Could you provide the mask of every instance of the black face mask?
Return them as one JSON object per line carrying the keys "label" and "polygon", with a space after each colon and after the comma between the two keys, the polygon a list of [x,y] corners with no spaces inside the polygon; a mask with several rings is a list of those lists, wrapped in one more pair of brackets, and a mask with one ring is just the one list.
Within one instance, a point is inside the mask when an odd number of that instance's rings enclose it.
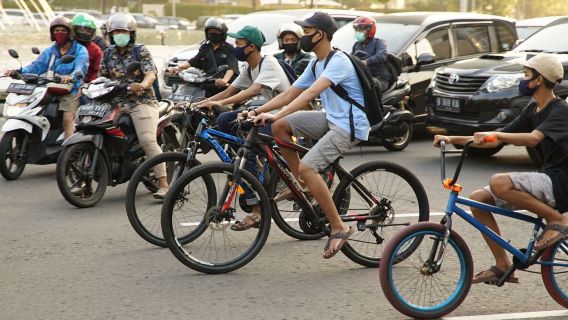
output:
{"label": "black face mask", "polygon": [[287,44],[283,44],[282,46],[284,50],[287,54],[294,54],[298,52],[298,44],[296,43],[289,43]]}
{"label": "black face mask", "polygon": [[225,40],[225,36],[223,34],[215,33],[209,33],[208,32],[207,37],[211,42],[216,44],[219,43],[223,42]]}
{"label": "black face mask", "polygon": [[300,43],[300,48],[305,51],[307,52],[311,52],[316,45],[322,40],[323,40],[323,37],[318,40],[317,42],[313,43],[312,41],[315,35],[321,32],[317,32],[311,35],[305,35],[301,38]]}

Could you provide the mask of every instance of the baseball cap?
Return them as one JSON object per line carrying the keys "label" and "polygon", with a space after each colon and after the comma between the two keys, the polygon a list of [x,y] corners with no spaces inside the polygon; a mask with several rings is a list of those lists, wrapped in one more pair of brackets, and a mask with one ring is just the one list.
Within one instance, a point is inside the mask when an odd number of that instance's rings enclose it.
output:
{"label": "baseball cap", "polygon": [[534,56],[521,64],[526,67],[531,68],[535,70],[541,75],[549,81],[553,83],[557,83],[563,78],[564,70],[562,65],[558,57],[552,54],[545,53],[541,53]]}
{"label": "baseball cap", "polygon": [[261,31],[257,28],[253,26],[246,26],[237,32],[228,32],[227,35],[233,38],[240,39],[245,39],[259,48],[261,48],[266,41],[265,37]]}
{"label": "baseball cap", "polygon": [[299,20],[293,21],[297,24],[303,27],[311,27],[319,29],[326,33],[330,37],[337,31],[338,27],[335,21],[331,16],[326,13],[322,12],[315,12],[313,15],[304,20]]}

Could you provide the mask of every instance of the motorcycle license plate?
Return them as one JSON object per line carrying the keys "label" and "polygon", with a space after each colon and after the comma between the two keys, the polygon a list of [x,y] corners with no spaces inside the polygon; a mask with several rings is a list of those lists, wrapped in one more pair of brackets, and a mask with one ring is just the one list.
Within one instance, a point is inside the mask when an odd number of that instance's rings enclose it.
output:
{"label": "motorcycle license plate", "polygon": [[191,95],[187,95],[173,94],[168,98],[175,103],[186,102],[191,102],[193,98],[193,96]]}
{"label": "motorcycle license plate", "polygon": [[19,94],[28,95],[32,94],[35,89],[38,86],[33,84],[12,83],[11,83],[8,87],[6,91],[6,93],[12,93]]}
{"label": "motorcycle license plate", "polygon": [[462,101],[459,99],[448,98],[442,97],[436,97],[436,107],[435,105],[436,110],[441,111],[457,113],[461,112],[461,105]]}
{"label": "motorcycle license plate", "polygon": [[81,106],[78,111],[78,116],[93,116],[101,118],[111,107],[109,104],[87,104]]}

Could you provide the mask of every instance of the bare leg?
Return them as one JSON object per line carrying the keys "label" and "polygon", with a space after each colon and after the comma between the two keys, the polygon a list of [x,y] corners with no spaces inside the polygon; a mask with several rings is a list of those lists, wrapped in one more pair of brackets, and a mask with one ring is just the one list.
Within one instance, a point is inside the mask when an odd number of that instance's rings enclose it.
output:
{"label": "bare leg", "polygon": [[[292,130],[286,118],[276,121],[272,126],[272,130],[273,136],[281,140],[288,141],[292,141]],[[298,168],[300,163],[300,159],[297,152],[284,148],[280,149],[281,154],[286,161],[293,174],[296,179],[299,179],[299,175]]]}
{"label": "bare leg", "polygon": [[63,115],[64,140],[65,139],[69,138],[74,132],[74,126],[75,114],[71,112],[66,111]]}

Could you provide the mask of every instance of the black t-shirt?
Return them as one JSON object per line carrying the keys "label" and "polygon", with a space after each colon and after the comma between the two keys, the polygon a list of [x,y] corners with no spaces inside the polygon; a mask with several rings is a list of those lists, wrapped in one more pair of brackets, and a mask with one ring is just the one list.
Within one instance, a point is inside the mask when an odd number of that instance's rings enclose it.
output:
{"label": "black t-shirt", "polygon": [[[210,42],[205,42],[200,48],[196,56],[189,60],[190,65],[205,71],[205,73],[209,75],[214,74],[219,66],[224,65],[228,65],[229,69],[233,70],[235,74],[232,80],[239,74],[238,63],[234,53],[234,48],[231,44],[224,42],[215,50]],[[223,77],[223,73],[217,77]]]}
{"label": "black t-shirt", "polygon": [[518,117],[500,131],[511,133],[529,133],[536,129],[544,134],[545,138],[535,147],[537,151],[543,160],[542,166],[540,171],[546,174],[551,178],[556,205],[556,209],[563,213],[568,211],[568,104],[563,100],[556,98],[551,101],[544,109],[537,113],[537,105],[534,101],[522,110]]}

